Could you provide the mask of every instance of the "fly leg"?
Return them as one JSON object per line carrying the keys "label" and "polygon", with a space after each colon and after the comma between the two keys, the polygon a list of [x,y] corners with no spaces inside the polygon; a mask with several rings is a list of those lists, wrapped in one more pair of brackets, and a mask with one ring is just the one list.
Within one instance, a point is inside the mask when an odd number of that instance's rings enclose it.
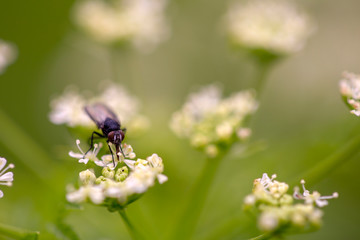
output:
{"label": "fly leg", "polygon": [[112,149],[111,148],[109,142],[109,140],[107,140],[107,145],[108,143],[109,150],[111,154],[114,167],[115,169],[115,162]]}
{"label": "fly leg", "polygon": [[94,144],[93,145],[94,134],[102,138],[105,138],[105,136],[95,131],[94,130],[91,136],[91,140],[90,147],[85,153],[83,157],[84,158],[85,158],[86,154],[92,149]]}

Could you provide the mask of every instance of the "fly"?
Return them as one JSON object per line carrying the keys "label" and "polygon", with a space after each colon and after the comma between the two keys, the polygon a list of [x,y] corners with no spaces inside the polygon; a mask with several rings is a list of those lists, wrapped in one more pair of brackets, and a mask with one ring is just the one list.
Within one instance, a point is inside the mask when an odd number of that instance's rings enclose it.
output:
{"label": "fly", "polygon": [[118,161],[120,151],[125,158],[125,156],[121,147],[121,144],[125,137],[126,128],[121,129],[121,125],[119,120],[115,114],[105,105],[100,103],[96,103],[94,104],[85,106],[84,109],[88,116],[94,121],[98,128],[102,130],[102,134],[94,130],[91,136],[91,141],[89,150],[85,154],[85,155],[93,148],[93,144],[94,134],[101,138],[107,138],[106,142],[107,142],[110,152],[112,156],[112,160],[115,167],[114,155],[113,157],[113,152],[109,144],[110,143],[114,144],[116,148],[116,154]]}

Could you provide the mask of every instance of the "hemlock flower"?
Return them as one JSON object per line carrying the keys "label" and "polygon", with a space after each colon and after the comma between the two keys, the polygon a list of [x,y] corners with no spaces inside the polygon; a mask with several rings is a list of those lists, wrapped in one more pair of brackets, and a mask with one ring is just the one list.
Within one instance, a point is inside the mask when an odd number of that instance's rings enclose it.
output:
{"label": "hemlock flower", "polygon": [[80,152],[81,153],[75,153],[72,151],[69,152],[69,156],[75,158],[79,159],[79,161],[77,162],[87,164],[89,161],[90,160],[96,163],[97,162],[99,161],[97,157],[96,156],[99,152],[102,146],[102,143],[97,144],[97,143],[94,144],[94,148],[91,150],[85,155],[85,152],[81,149],[80,144],[80,140],[76,139],[76,144]]}
{"label": "hemlock flower", "polygon": [[[299,233],[317,229],[321,226],[323,213],[317,206],[322,207],[328,204],[327,203],[326,199],[334,198],[338,196],[338,194],[334,192],[333,196],[326,196],[322,197],[318,192],[311,193],[303,187],[305,183],[302,179],[301,183],[305,192],[301,195],[296,187],[293,196],[288,194],[287,192],[289,188],[286,183],[277,181],[275,180],[276,176],[275,174],[270,178],[265,172],[262,177],[254,180],[253,189],[252,193],[245,197],[244,202],[244,210],[245,210],[257,216],[257,224],[259,229],[264,232],[270,232],[280,236],[286,234],[286,232]],[[293,203],[298,199],[305,200],[305,203]]]}
{"label": "hemlock flower", "polygon": [[[70,188],[68,189],[67,200],[74,203],[82,203],[88,201],[94,204],[105,206],[111,211],[113,211],[121,209],[138,198],[149,189],[147,188],[154,186],[157,178],[160,184],[163,184],[168,178],[163,174],[164,166],[161,158],[156,154],[151,155],[147,160],[142,159],[132,160],[130,158],[135,158],[136,155],[130,145],[124,143],[122,144],[125,156],[118,161],[116,159],[116,166],[112,166],[112,160],[111,155],[105,155],[100,158],[101,160],[94,161],[94,169],[88,169],[79,173],[79,179],[80,185],[78,189]],[[105,159],[105,163],[101,164],[100,162]],[[110,162],[111,166],[107,163]]]}
{"label": "hemlock flower", "polygon": [[231,42],[235,45],[251,50],[260,50],[265,51],[277,56],[289,55],[302,49],[307,39],[315,29],[314,25],[307,15],[298,9],[292,2],[281,0],[252,0],[247,3],[237,2],[230,6],[229,10],[226,16],[227,31]]}
{"label": "hemlock flower", "polygon": [[[13,164],[9,164],[9,165],[5,167],[7,160],[4,158],[0,157],[0,185],[12,186],[13,178],[13,172],[6,172],[10,169],[14,168],[16,166]],[[0,197],[1,199],[4,195],[2,191],[0,189]]]}
{"label": "hemlock flower", "polygon": [[109,83],[100,94],[91,98],[87,98],[79,93],[79,92],[71,88],[66,89],[63,94],[52,100],[50,104],[51,110],[49,116],[50,121],[55,124],[64,124],[72,129],[77,128],[93,129],[97,127],[84,110],[85,105],[95,102],[107,105],[117,116],[120,120],[122,125],[126,127],[128,131],[131,131],[132,135],[136,135],[136,133],[142,132],[149,127],[149,123],[148,119],[139,113],[140,108],[140,104],[137,98],[131,95],[120,85],[113,83]]}
{"label": "hemlock flower", "polygon": [[129,43],[138,49],[142,51],[148,52],[152,50],[160,43],[167,39],[169,35],[169,28],[167,24],[165,14],[166,0],[90,0],[86,1],[79,1],[75,8],[73,20],[78,26],[97,41],[104,44],[114,44]]}
{"label": "hemlock flower", "polygon": [[251,131],[247,130],[241,134],[238,133],[245,129],[243,125],[246,118],[257,110],[257,104],[253,92],[249,91],[238,92],[225,99],[221,99],[221,92],[219,88],[213,85],[202,88],[198,93],[194,93],[189,96],[188,100],[181,109],[173,114],[172,119],[170,123],[170,127],[179,137],[188,138],[193,146],[205,152],[208,156],[213,157],[217,156],[221,148],[229,147],[233,143],[239,140],[244,140],[250,135]]}
{"label": "hemlock flower", "polygon": [[305,204],[314,204],[314,203],[319,207],[323,207],[329,204],[327,200],[330,199],[337,198],[339,193],[335,192],[330,196],[321,196],[319,192],[315,191],[314,191],[311,195],[309,190],[306,190],[305,185],[305,181],[303,180],[301,180],[301,184],[303,189],[303,194],[301,194],[299,188],[297,187],[295,188],[293,196],[296,199],[300,199],[305,201]]}
{"label": "hemlock flower", "polygon": [[4,72],[7,66],[11,64],[16,60],[17,55],[17,51],[16,46],[8,42],[6,42],[0,39],[0,75]]}
{"label": "hemlock flower", "polygon": [[340,92],[345,102],[351,110],[350,112],[355,115],[359,117],[360,115],[360,76],[353,73],[348,72],[344,72],[343,75],[343,79],[341,79],[339,84]]}

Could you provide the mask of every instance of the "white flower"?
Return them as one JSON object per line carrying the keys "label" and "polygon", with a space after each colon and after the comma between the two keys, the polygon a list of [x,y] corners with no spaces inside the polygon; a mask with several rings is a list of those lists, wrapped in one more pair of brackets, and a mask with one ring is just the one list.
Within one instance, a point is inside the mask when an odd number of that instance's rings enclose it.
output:
{"label": "white flower", "polygon": [[208,156],[215,157],[218,153],[218,144],[223,143],[230,145],[238,138],[237,133],[242,128],[245,118],[256,111],[257,105],[253,92],[249,91],[245,91],[236,93],[227,98],[222,99],[220,89],[214,85],[211,85],[202,89],[197,93],[191,94],[181,110],[174,113],[170,124],[171,129],[180,137],[188,138],[193,146],[203,150]]}
{"label": "white flower", "polygon": [[150,168],[140,164],[135,167],[134,171],[132,171],[126,180],[126,186],[134,192],[139,194],[145,192],[147,189],[155,184],[156,173],[150,169]]}
{"label": "white flower", "polygon": [[106,44],[111,44],[125,42],[129,42],[134,45],[137,49],[147,52],[153,50],[154,47],[165,40],[169,34],[169,29],[167,25],[164,13],[166,2],[165,0],[114,0],[110,1],[100,0],[91,0],[87,1],[80,1],[76,6],[74,14],[75,23],[95,39],[100,42]]}
{"label": "white flower", "polygon": [[233,43],[251,49],[261,49],[269,51],[275,54],[284,55],[290,54],[298,51],[302,49],[305,43],[306,39],[310,36],[314,29],[314,25],[305,14],[298,9],[292,2],[281,0],[252,0],[245,4],[242,2],[236,2],[230,7],[226,17],[227,30],[230,38]]}
{"label": "white flower", "polygon": [[95,182],[96,178],[95,174],[90,170],[88,169],[79,173],[79,178],[82,184],[86,185],[91,184],[93,184]]}
{"label": "white flower", "polygon": [[100,204],[104,201],[105,197],[103,193],[103,188],[102,190],[101,186],[95,185],[85,185],[83,186],[82,186],[77,190],[70,192],[66,195],[67,200],[70,202],[75,203],[79,203],[84,202],[88,199],[89,199],[95,204]]}
{"label": "white flower", "polygon": [[305,204],[311,204],[315,203],[318,207],[323,207],[327,205],[328,205],[328,203],[327,199],[331,199],[339,197],[337,192],[334,193],[330,196],[321,196],[319,192],[315,191],[314,191],[311,195],[309,190],[306,190],[305,185],[305,181],[303,180],[301,180],[301,184],[303,189],[303,194],[301,194],[298,187],[295,188],[293,196],[296,199],[300,199],[305,201]]}
{"label": "white flower", "polygon": [[17,56],[17,51],[16,47],[12,44],[4,41],[0,39],[0,75],[4,72],[7,66],[14,62]]}
{"label": "white flower", "polygon": [[69,152],[69,156],[79,159],[79,161],[77,162],[87,164],[89,160],[90,160],[96,163],[97,162],[99,161],[97,157],[96,156],[99,152],[102,146],[102,143],[96,144],[95,142],[94,147],[94,148],[91,152],[91,149],[85,156],[85,152],[81,149],[80,144],[80,140],[76,140],[76,144],[80,152],[81,153],[75,153],[72,151]]}
{"label": "white flower", "polygon": [[157,154],[153,154],[153,155],[147,158],[147,160],[153,171],[154,171],[159,182],[161,184],[167,181],[168,179],[168,177],[161,173],[164,171],[164,167],[163,163],[162,158],[160,158]]}
{"label": "white flower", "polygon": [[71,127],[79,126],[96,127],[92,120],[88,117],[83,109],[86,103],[86,99],[73,89],[67,88],[63,95],[56,98],[52,100],[50,104],[51,108],[51,111],[49,115],[50,121],[55,124],[65,124]]}
{"label": "white flower", "polygon": [[[6,168],[5,166],[7,162],[8,161],[4,158],[0,157],[0,185],[2,185],[11,186],[13,181],[13,172],[7,172],[8,169],[11,169],[15,167],[14,164],[9,164]],[[0,198],[2,198],[4,194],[3,193],[0,189]]]}
{"label": "white flower", "polygon": [[344,72],[343,75],[343,79],[340,80],[339,86],[340,88],[340,92],[346,102],[351,109],[351,113],[357,116],[360,116],[360,76],[353,73],[348,72]]}
{"label": "white flower", "polygon": [[[96,204],[104,203],[104,205],[110,204],[109,207],[114,208],[117,202],[122,208],[130,202],[137,198],[140,195],[146,192],[148,188],[154,186],[157,178],[160,184],[167,181],[167,177],[162,174],[164,167],[162,159],[156,154],[152,155],[145,160],[141,159],[133,160],[129,158],[135,158],[136,154],[135,154],[131,145],[125,143],[122,145],[125,158],[122,156],[121,161],[117,161],[115,166],[112,165],[112,155],[105,155],[100,158],[103,160],[94,160],[95,167],[100,167],[101,171],[90,169],[88,169],[79,173],[80,187],[78,190],[72,189],[68,190],[67,199],[71,202],[79,203],[84,202],[89,199]],[[97,177],[94,172],[101,172],[101,175]],[[80,149],[82,153],[84,152]]]}
{"label": "white flower", "polygon": [[259,224],[259,228],[264,231],[271,231],[277,228],[279,223],[279,220],[277,215],[273,212],[268,211],[270,212],[265,212],[262,214],[260,216],[258,224]]}

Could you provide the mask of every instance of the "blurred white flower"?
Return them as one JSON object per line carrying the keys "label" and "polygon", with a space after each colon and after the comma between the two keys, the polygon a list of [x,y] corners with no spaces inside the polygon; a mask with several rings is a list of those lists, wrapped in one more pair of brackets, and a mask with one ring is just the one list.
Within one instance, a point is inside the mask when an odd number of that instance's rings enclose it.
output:
{"label": "blurred white flower", "polygon": [[221,98],[221,92],[219,88],[214,85],[211,85],[202,89],[197,93],[190,95],[187,101],[181,109],[173,114],[170,124],[171,129],[180,137],[188,138],[193,146],[203,150],[209,156],[215,157],[219,153],[218,148],[221,144],[229,146],[234,142],[238,140],[244,140],[245,138],[237,133],[243,128],[244,120],[250,115],[256,111],[257,105],[254,94],[250,91],[245,91],[236,93],[229,97],[224,99]]}
{"label": "blurred white flower", "polygon": [[69,192],[66,196],[66,197],[69,202],[78,203],[84,202],[88,199],[89,199],[95,204],[101,204],[103,201],[105,197],[103,193],[103,189],[100,186],[96,185],[83,185],[77,190]]}
{"label": "blurred white flower", "polygon": [[15,61],[17,56],[17,51],[16,46],[11,43],[7,42],[4,41],[0,39],[0,75],[5,71],[6,67]]}
{"label": "blurred white flower", "polygon": [[292,1],[278,0],[253,0],[246,3],[240,2],[236,2],[230,6],[229,10],[226,17],[227,30],[231,41],[235,44],[243,47],[255,50],[265,50],[277,55],[287,55],[298,51],[302,49],[307,39],[315,29],[314,23],[310,21],[308,16],[299,10]]}
{"label": "blurred white flower", "polygon": [[50,121],[55,124],[65,124],[70,127],[82,126],[95,127],[95,125],[91,119],[87,116],[83,109],[87,102],[83,96],[75,90],[67,88],[62,95],[58,97],[53,99],[50,103],[51,111],[49,115]]}
{"label": "blurred white flower", "polygon": [[125,157],[119,163],[118,161],[115,167],[112,164],[112,160],[111,155],[105,155],[101,157],[102,161],[97,160],[95,167],[101,168],[101,176],[97,177],[94,172],[100,172],[88,169],[79,173],[79,177],[81,186],[78,190],[74,189],[68,190],[67,198],[69,202],[79,203],[87,201],[89,199],[95,204],[109,204],[109,207],[113,208],[114,206],[123,207],[134,200],[137,196],[146,192],[148,188],[154,186],[156,179],[162,184],[167,180],[167,176],[163,175],[164,166],[161,158],[156,154],[154,154],[146,159],[148,160],[139,159],[135,161],[128,158],[130,156],[134,158],[136,155],[130,145],[123,143]]}
{"label": "blurred white flower", "polygon": [[353,73],[348,72],[344,72],[343,75],[343,79],[341,79],[339,84],[340,92],[343,98],[346,103],[351,109],[351,113],[357,116],[360,116],[360,76]]}
{"label": "blurred white flower", "polygon": [[[13,181],[13,172],[7,172],[8,170],[13,168],[15,167],[14,164],[9,164],[9,165],[5,167],[7,160],[4,158],[0,157],[0,185],[2,185],[11,186]],[[2,198],[4,194],[3,193],[0,189],[0,198]]]}
{"label": "blurred white flower", "polygon": [[51,122],[55,124],[64,124],[72,128],[78,127],[93,128],[97,127],[84,110],[84,107],[88,104],[96,102],[105,104],[115,113],[120,120],[122,125],[130,131],[132,135],[136,135],[136,133],[142,132],[148,128],[150,124],[147,118],[139,114],[140,104],[137,98],[131,95],[120,85],[113,83],[108,83],[103,91],[97,97],[96,94],[93,98],[87,99],[78,92],[73,89],[66,89],[63,95],[53,99],[50,104],[51,110],[49,117]]}
{"label": "blurred white flower", "polygon": [[138,49],[142,51],[148,52],[152,50],[160,43],[167,39],[169,35],[169,28],[165,16],[165,9],[167,2],[166,0],[88,0],[86,1],[79,1],[75,7],[74,16],[74,20],[76,24],[96,40],[105,44],[130,43]]}
{"label": "blurred white flower", "polygon": [[314,204],[314,203],[319,207],[323,207],[329,204],[327,200],[330,199],[337,198],[339,193],[335,192],[330,196],[321,196],[319,192],[315,191],[314,191],[311,195],[309,190],[306,190],[305,185],[305,181],[303,180],[301,180],[301,184],[303,189],[303,194],[301,194],[299,188],[297,187],[295,188],[293,196],[296,199],[300,199],[305,201],[305,204]]}

